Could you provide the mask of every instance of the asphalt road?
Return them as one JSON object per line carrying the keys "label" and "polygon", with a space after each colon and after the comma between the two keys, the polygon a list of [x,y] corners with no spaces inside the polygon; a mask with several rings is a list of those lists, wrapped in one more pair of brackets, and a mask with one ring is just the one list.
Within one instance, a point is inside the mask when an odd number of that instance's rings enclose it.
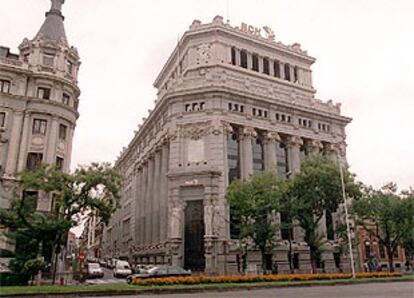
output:
{"label": "asphalt road", "polygon": [[91,284],[126,284],[126,278],[117,278],[113,277],[113,272],[111,269],[103,268],[102,268],[104,272],[104,276],[103,278],[99,278],[87,279],[86,283]]}
{"label": "asphalt road", "polygon": [[[280,288],[239,291],[225,292],[213,292],[190,294],[153,295],[125,296],[117,296],[117,298],[129,298],[133,297],[146,298],[200,298],[198,297],[208,298],[275,298],[335,298],[339,297],[344,298],[414,298],[414,282],[390,282],[388,283],[373,283],[354,285],[326,286],[301,287],[293,288]],[[108,297],[100,297],[103,298],[110,298]]]}

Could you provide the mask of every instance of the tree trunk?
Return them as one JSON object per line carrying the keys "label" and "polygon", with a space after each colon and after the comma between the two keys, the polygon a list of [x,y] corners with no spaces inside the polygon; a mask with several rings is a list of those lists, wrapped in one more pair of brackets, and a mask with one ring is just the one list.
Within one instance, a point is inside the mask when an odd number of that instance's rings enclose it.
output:
{"label": "tree trunk", "polygon": [[389,267],[389,272],[394,272],[393,255],[393,251],[391,247],[389,246],[387,246],[388,261]]}
{"label": "tree trunk", "polygon": [[262,265],[262,270],[263,274],[266,274],[267,269],[266,266],[266,250],[264,249],[260,249],[261,253]]}

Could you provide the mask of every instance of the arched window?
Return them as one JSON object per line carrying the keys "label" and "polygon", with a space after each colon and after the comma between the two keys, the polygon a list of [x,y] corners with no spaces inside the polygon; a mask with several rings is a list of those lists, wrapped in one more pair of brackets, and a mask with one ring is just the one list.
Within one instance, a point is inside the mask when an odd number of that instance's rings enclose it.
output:
{"label": "arched window", "polygon": [[233,46],[231,49],[231,63],[232,65],[236,65],[236,50]]}
{"label": "arched window", "polygon": [[240,66],[247,69],[247,54],[246,50],[241,50],[240,53]]}
{"label": "arched window", "polygon": [[288,81],[292,80],[291,79],[290,74],[290,65],[286,63],[284,66],[284,74],[285,72],[284,76],[285,75],[284,79]]}
{"label": "arched window", "polygon": [[257,71],[259,71],[259,59],[257,54],[253,54],[252,57],[252,70]]}
{"label": "arched window", "polygon": [[263,61],[263,73],[270,75],[269,74],[269,60],[266,58],[264,58]]}

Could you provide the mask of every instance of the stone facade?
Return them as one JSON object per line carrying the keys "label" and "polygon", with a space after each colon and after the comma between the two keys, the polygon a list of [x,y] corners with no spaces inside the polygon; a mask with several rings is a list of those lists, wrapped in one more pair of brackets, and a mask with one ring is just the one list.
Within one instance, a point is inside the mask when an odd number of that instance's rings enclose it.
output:
{"label": "stone facade", "polygon": [[[0,207],[5,209],[9,206],[13,191],[19,182],[15,174],[27,168],[36,168],[41,163],[55,164],[65,171],[69,171],[71,158],[73,136],[77,119],[79,115],[77,110],[80,92],[77,81],[79,65],[80,65],[77,49],[68,45],[63,25],[63,17],[61,13],[61,7],[65,0],[52,0],[52,6],[50,11],[46,13],[46,19],[39,32],[32,40],[24,39],[19,48],[19,54],[10,53],[9,48],[0,47]],[[38,211],[50,211],[52,199],[38,195]],[[12,249],[11,244],[7,242],[5,236],[1,233],[0,249]]]}
{"label": "stone facade", "polygon": [[[244,24],[239,27],[233,27],[218,16],[208,25],[195,20],[181,39],[154,83],[159,92],[155,107],[139,127],[127,148],[123,149],[116,165],[124,178],[120,208],[113,217],[103,236],[103,250],[107,257],[125,257],[136,263],[168,263],[211,273],[236,273],[240,266],[239,243],[231,237],[230,211],[225,198],[225,190],[232,178],[246,178],[256,170],[276,170],[281,177],[286,177],[300,170],[300,162],[305,155],[320,152],[337,156],[345,164],[345,127],[352,119],[340,115],[340,105],[315,99],[316,90],[312,86],[311,65],[316,61],[296,43],[288,46],[274,40],[274,33],[267,27],[260,29]],[[303,231],[295,227],[293,246],[297,272],[310,272],[309,248],[303,241]],[[279,272],[288,272],[288,245],[281,230],[280,239],[272,257],[272,262],[278,261]],[[327,245],[326,253],[322,256],[326,271],[336,271],[334,257],[336,242],[333,238]],[[249,254],[248,269],[260,264],[260,257],[249,244],[245,244],[253,252]],[[337,267],[347,267],[342,256],[336,258]],[[321,233],[327,235],[325,219],[320,224]],[[283,215],[275,214],[275,220],[283,220]]]}

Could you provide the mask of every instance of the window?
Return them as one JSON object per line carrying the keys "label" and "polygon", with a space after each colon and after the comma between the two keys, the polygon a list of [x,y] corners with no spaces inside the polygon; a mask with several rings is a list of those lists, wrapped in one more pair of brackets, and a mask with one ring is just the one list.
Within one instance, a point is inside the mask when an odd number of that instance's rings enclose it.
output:
{"label": "window", "polygon": [[39,169],[43,160],[43,154],[41,153],[28,153],[26,168],[29,170],[34,170]]}
{"label": "window", "polygon": [[279,61],[275,61],[274,64],[274,76],[278,78],[280,78],[280,66]]}
{"label": "window", "polygon": [[333,220],[332,213],[329,211],[331,210],[326,210],[325,218],[326,222],[327,238],[329,240],[334,240],[334,231]]}
{"label": "window", "polygon": [[252,57],[252,70],[257,71],[259,71],[259,59],[257,54],[253,54]]}
{"label": "window", "polygon": [[4,112],[0,112],[0,127],[5,127],[6,113]]}
{"label": "window", "polygon": [[228,177],[229,185],[234,179],[239,179],[241,174],[240,169],[240,150],[239,137],[237,132],[237,128],[233,127],[233,128],[235,132],[230,135],[227,136],[227,151],[228,173]]}
{"label": "window", "polygon": [[51,89],[49,88],[39,87],[38,89],[37,96],[38,98],[43,99],[50,99],[50,97]]}
{"label": "window", "polygon": [[200,110],[204,110],[205,104],[204,102],[200,102]]}
{"label": "window", "polygon": [[66,140],[67,134],[67,126],[63,124],[60,124],[59,127],[59,139],[62,140]]}
{"label": "window", "polygon": [[56,168],[60,170],[63,170],[64,163],[64,159],[61,157],[56,157]]}
{"label": "window", "polygon": [[11,82],[7,80],[0,80],[0,92],[3,93],[8,93],[10,92],[10,88]]}
{"label": "window", "polygon": [[264,169],[264,153],[263,146],[262,142],[260,138],[257,138],[252,140],[252,145],[253,165],[253,170],[256,171],[263,171]]}
{"label": "window", "polygon": [[240,53],[240,66],[247,69],[247,52],[245,50],[241,50]]}
{"label": "window", "polygon": [[379,251],[380,257],[381,259],[385,259],[386,257],[385,251],[385,247],[384,247],[383,243],[380,242],[379,245]]}
{"label": "window", "polygon": [[54,57],[53,55],[49,55],[45,54],[47,55],[43,55],[43,65],[51,67],[53,67],[54,63]]}
{"label": "window", "polygon": [[32,132],[33,134],[37,134],[46,135],[47,127],[47,120],[41,119],[34,119],[33,123]]}
{"label": "window", "polygon": [[24,204],[27,209],[33,211],[31,212],[35,212],[37,208],[38,194],[38,192],[36,191],[23,191],[22,197],[23,201]]}
{"label": "window", "polygon": [[298,82],[298,68],[296,65],[294,68],[294,82]]}
{"label": "window", "polygon": [[236,65],[236,50],[233,46],[231,49],[231,61],[232,65]]}
{"label": "window", "polygon": [[74,73],[73,72],[73,63],[71,61],[67,60],[66,59],[66,64],[67,72],[70,74]]}
{"label": "window", "polygon": [[239,216],[235,214],[234,210],[231,207],[230,210],[230,235],[231,239],[239,239],[240,237],[240,227],[241,221]]}
{"label": "window", "polygon": [[263,61],[263,73],[270,75],[269,74],[269,60],[266,58],[264,58]]}
{"label": "window", "polygon": [[74,100],[74,109],[77,110],[78,110],[79,102],[78,100]]}
{"label": "window", "polygon": [[288,150],[286,146],[283,142],[276,142],[275,147],[276,145],[276,153],[277,169],[277,173],[280,179],[286,179],[287,177],[287,173],[289,172],[288,159]]}
{"label": "window", "polygon": [[283,75],[285,75],[284,79],[288,81],[292,80],[291,79],[290,72],[290,66],[289,64],[285,64],[284,66],[284,70],[285,74]]}
{"label": "window", "polygon": [[70,95],[66,93],[63,93],[62,96],[62,103],[66,105],[69,105],[70,103]]}
{"label": "window", "polygon": [[288,212],[282,212],[280,213],[281,229],[281,236],[282,240],[292,240],[293,238],[293,234],[292,221],[290,216]]}

